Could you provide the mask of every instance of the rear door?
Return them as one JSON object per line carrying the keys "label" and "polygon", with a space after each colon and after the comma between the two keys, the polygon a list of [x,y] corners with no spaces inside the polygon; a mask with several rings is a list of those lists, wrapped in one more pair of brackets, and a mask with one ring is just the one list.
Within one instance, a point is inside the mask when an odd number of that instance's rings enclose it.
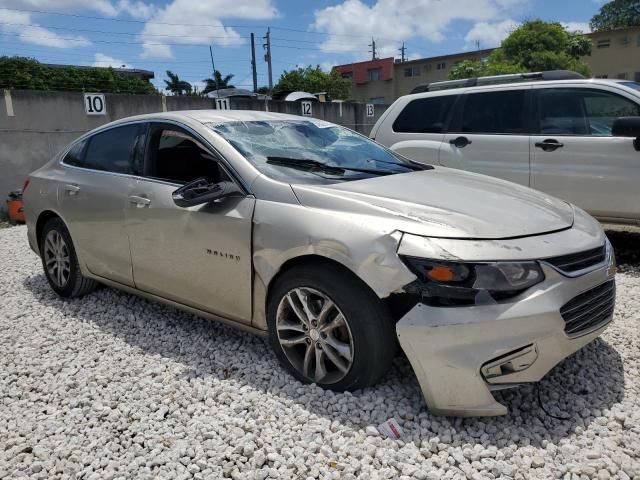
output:
{"label": "rear door", "polygon": [[144,144],[144,124],[137,123],[118,126],[99,132],[72,148],[62,162],[66,169],[65,178],[59,186],[58,193],[61,206],[61,212],[69,229],[76,248],[89,271],[96,275],[133,287],[132,269],[129,245],[125,223],[125,209],[128,204],[128,195],[132,180],[132,175],[137,173],[136,160],[139,145]]}
{"label": "rear door", "polygon": [[392,123],[385,122],[376,132],[375,140],[384,145],[388,146],[393,150],[415,161],[428,164],[437,164],[439,151],[447,124],[453,111],[453,107],[458,96],[447,94],[414,99],[405,105]]}
{"label": "rear door", "polygon": [[532,165],[531,186],[535,188],[576,204],[595,216],[623,219],[640,219],[639,187],[640,183],[640,154],[634,148],[632,138],[611,137],[611,129],[614,119],[621,116],[640,116],[640,107],[633,99],[620,92],[586,86],[576,86],[539,88],[535,89],[538,118],[537,133],[531,137]]}
{"label": "rear door", "polygon": [[249,195],[230,197],[193,207],[179,207],[173,202],[172,192],[189,181],[204,177],[212,182],[233,180],[220,157],[205,146],[204,142],[192,133],[174,124],[154,123],[150,128],[145,157],[144,177],[136,179],[131,186],[127,208],[128,229],[130,237],[135,287],[168,299],[245,323],[251,322],[252,260],[251,256],[252,224],[255,198]]}
{"label": "rear door", "polygon": [[529,94],[531,87],[523,86],[504,89],[471,92],[464,95],[456,108],[455,114],[441,145],[439,159],[441,165],[497,177],[528,186],[530,170],[529,161],[529,135],[530,129],[528,117]]}

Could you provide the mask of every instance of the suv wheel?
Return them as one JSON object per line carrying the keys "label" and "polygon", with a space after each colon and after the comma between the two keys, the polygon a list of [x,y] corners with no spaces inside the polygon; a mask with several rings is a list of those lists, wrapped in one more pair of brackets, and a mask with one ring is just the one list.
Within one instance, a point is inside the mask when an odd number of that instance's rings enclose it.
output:
{"label": "suv wheel", "polygon": [[267,317],[270,341],[281,363],[297,378],[306,383],[313,383],[338,391],[359,389],[376,383],[388,370],[395,354],[396,340],[394,325],[383,302],[361,282],[347,275],[338,267],[322,265],[314,268],[290,270],[277,280],[273,288],[268,307]]}
{"label": "suv wheel", "polygon": [[83,276],[80,269],[75,251],[69,232],[60,218],[53,218],[48,220],[43,229],[40,240],[41,257],[46,278],[52,289],[60,296],[70,298],[84,295],[94,290],[98,286],[96,282]]}

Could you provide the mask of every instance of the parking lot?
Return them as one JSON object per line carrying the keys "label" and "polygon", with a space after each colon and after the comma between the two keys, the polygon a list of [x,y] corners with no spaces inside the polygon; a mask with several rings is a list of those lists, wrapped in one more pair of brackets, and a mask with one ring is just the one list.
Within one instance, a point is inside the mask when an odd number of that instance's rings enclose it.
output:
{"label": "parking lot", "polygon": [[[410,478],[541,478],[599,478],[640,479],[640,233],[609,232],[619,261],[617,305],[614,322],[602,337],[560,364],[540,384],[496,394],[510,408],[508,417],[468,419],[433,417],[426,409],[415,377],[405,358],[398,357],[390,374],[376,387],[353,393],[338,394],[300,384],[284,372],[263,339],[107,288],[70,302],[61,299],[48,287],[38,258],[27,246],[26,227],[0,229],[0,392],[0,478],[223,478],[343,479]],[[405,430],[402,440],[384,439],[374,427],[393,416]]]}

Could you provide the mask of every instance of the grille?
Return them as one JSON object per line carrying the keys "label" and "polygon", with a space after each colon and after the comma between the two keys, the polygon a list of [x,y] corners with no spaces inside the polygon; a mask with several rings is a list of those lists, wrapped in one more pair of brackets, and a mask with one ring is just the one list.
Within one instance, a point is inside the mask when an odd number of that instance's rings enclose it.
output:
{"label": "grille", "polygon": [[565,333],[570,336],[578,336],[605,324],[613,314],[615,302],[615,281],[612,280],[600,285],[577,296],[563,306],[560,310],[561,315],[565,322]]}
{"label": "grille", "polygon": [[546,262],[565,272],[576,272],[604,262],[606,258],[606,247],[603,245],[602,247],[567,255],[545,259]]}

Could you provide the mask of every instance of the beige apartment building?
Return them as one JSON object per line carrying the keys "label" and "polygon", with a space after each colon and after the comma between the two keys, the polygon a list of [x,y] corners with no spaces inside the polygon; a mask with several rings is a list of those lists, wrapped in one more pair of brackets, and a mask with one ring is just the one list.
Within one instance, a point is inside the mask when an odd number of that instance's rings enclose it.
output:
{"label": "beige apartment building", "polygon": [[[446,80],[452,68],[463,60],[474,59],[483,60],[494,50],[486,49],[401,62],[391,57],[337,66],[333,67],[344,77],[352,79],[351,98],[359,102],[389,104],[399,97],[407,94],[418,85]],[[633,80],[640,82],[640,26],[631,28],[588,34],[593,42],[592,54],[583,58],[590,68],[594,77]]]}

